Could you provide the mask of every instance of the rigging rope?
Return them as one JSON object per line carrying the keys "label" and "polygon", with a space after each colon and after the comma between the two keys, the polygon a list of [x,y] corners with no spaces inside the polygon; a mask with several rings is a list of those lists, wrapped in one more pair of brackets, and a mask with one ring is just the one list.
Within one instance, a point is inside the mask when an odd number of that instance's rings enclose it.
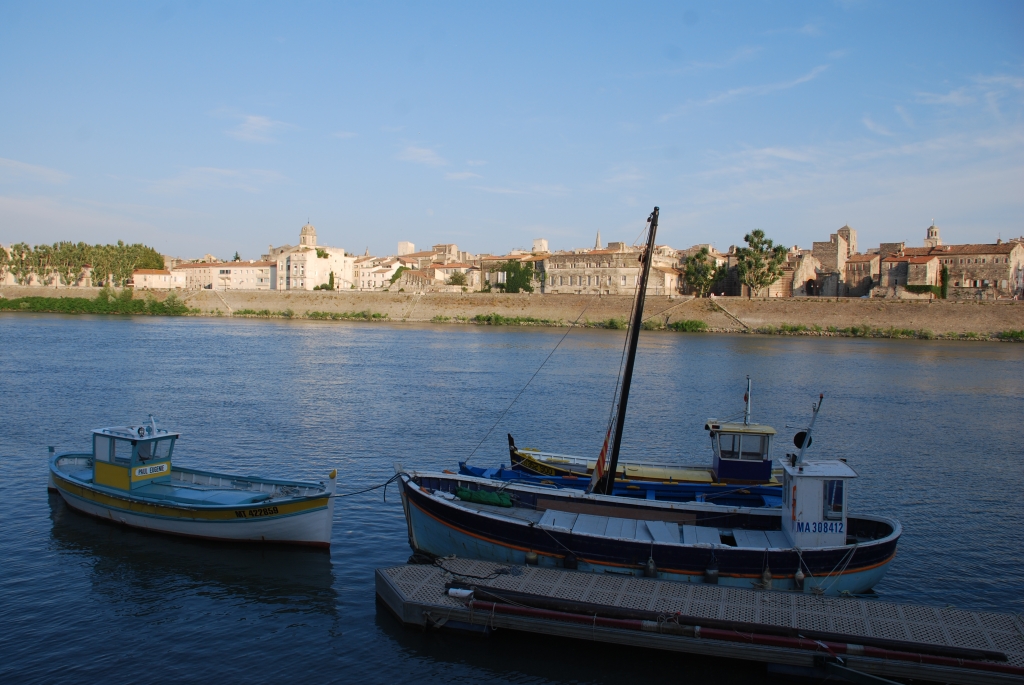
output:
{"label": "rigging rope", "polygon": [[531,383],[558,348],[577,324],[585,312],[593,302],[595,297],[599,297],[599,293],[591,296],[589,300],[574,322],[570,325],[565,333],[526,383],[520,390],[512,401],[505,409],[466,459],[467,463],[475,454],[511,408]]}

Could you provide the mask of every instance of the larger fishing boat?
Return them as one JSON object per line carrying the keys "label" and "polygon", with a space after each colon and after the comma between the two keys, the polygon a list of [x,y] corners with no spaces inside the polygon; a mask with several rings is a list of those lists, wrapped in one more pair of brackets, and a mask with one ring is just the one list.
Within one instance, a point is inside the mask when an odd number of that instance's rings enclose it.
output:
{"label": "larger fishing boat", "polygon": [[[858,475],[844,460],[805,460],[805,455],[823,398],[814,405],[810,425],[795,438],[800,453],[787,455],[782,466],[781,508],[728,507],[700,502],[663,502],[614,496],[619,454],[659,213],[656,207],[648,220],[649,228],[627,340],[624,370],[617,391],[616,409],[585,491],[435,472],[399,471],[410,544],[414,551],[437,557],[455,555],[494,561],[545,565],[607,573],[621,573],[688,581],[833,594],[867,592],[881,579],[895,554],[902,527],[895,520],[874,516],[848,516],[848,483]],[[706,425],[721,460],[725,444],[739,462],[748,450],[758,479],[771,470],[765,430],[712,421]]]}
{"label": "larger fishing boat", "polygon": [[333,469],[325,482],[311,482],[245,477],[172,466],[173,447],[181,434],[158,428],[152,417],[147,425],[104,428],[92,431],[92,452],[55,454],[50,461],[50,488],[57,491],[70,507],[84,513],[137,528],[184,536],[221,540],[280,543],[330,547],[337,474]]}

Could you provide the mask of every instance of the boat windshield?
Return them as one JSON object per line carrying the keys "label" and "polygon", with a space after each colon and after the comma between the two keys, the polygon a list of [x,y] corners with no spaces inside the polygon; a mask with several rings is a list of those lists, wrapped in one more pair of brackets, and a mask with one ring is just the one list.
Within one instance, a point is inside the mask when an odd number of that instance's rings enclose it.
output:
{"label": "boat windshield", "polygon": [[720,457],[724,459],[759,461],[767,458],[769,440],[767,435],[747,434],[719,433]]}
{"label": "boat windshield", "polygon": [[126,464],[131,461],[132,451],[133,446],[132,441],[120,439],[113,439],[113,446],[112,461]]}
{"label": "boat windshield", "polygon": [[170,449],[173,438],[167,438],[162,440],[139,442],[138,456],[140,460],[145,461],[151,459],[165,459],[169,457],[170,453]]}

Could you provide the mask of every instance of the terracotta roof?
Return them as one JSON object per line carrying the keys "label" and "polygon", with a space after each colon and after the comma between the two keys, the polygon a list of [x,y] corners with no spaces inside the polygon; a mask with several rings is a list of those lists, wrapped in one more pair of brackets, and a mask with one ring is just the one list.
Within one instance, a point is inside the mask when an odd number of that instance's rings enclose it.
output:
{"label": "terracotta roof", "polygon": [[915,264],[925,264],[937,259],[939,257],[936,255],[931,255],[929,256],[912,256],[907,258],[908,263]]}
{"label": "terracotta roof", "polygon": [[873,254],[856,254],[852,256],[847,259],[847,263],[854,262],[869,262],[880,257],[877,253]]}
{"label": "terracotta roof", "polygon": [[939,256],[947,254],[969,255],[1000,254],[1008,254],[1021,244],[1017,243],[1002,243],[1000,244],[975,244],[953,245],[944,245],[931,249],[930,254]]}
{"label": "terracotta roof", "polygon": [[166,270],[156,269],[137,269],[133,271],[133,276],[138,275],[170,275],[170,271]]}

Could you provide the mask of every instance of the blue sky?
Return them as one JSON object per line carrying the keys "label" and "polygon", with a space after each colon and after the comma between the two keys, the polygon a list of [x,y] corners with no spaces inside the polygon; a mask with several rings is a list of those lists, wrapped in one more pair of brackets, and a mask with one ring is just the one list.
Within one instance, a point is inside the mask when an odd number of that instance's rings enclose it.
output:
{"label": "blue sky", "polygon": [[397,241],[454,242],[473,252],[503,252],[546,236],[554,250],[592,244],[594,235],[633,242],[655,203],[663,208],[659,242],[681,247],[709,241],[723,250],[757,227],[782,244],[808,246],[847,223],[858,230],[861,250],[893,239],[919,246],[933,217],[947,242],[990,242],[1024,233],[1024,2],[653,3],[228,3],[26,4],[6,1],[0,8],[0,242],[141,241],[175,255],[257,256],[269,244],[293,243],[308,217],[317,227],[321,242],[359,252],[393,253]]}

